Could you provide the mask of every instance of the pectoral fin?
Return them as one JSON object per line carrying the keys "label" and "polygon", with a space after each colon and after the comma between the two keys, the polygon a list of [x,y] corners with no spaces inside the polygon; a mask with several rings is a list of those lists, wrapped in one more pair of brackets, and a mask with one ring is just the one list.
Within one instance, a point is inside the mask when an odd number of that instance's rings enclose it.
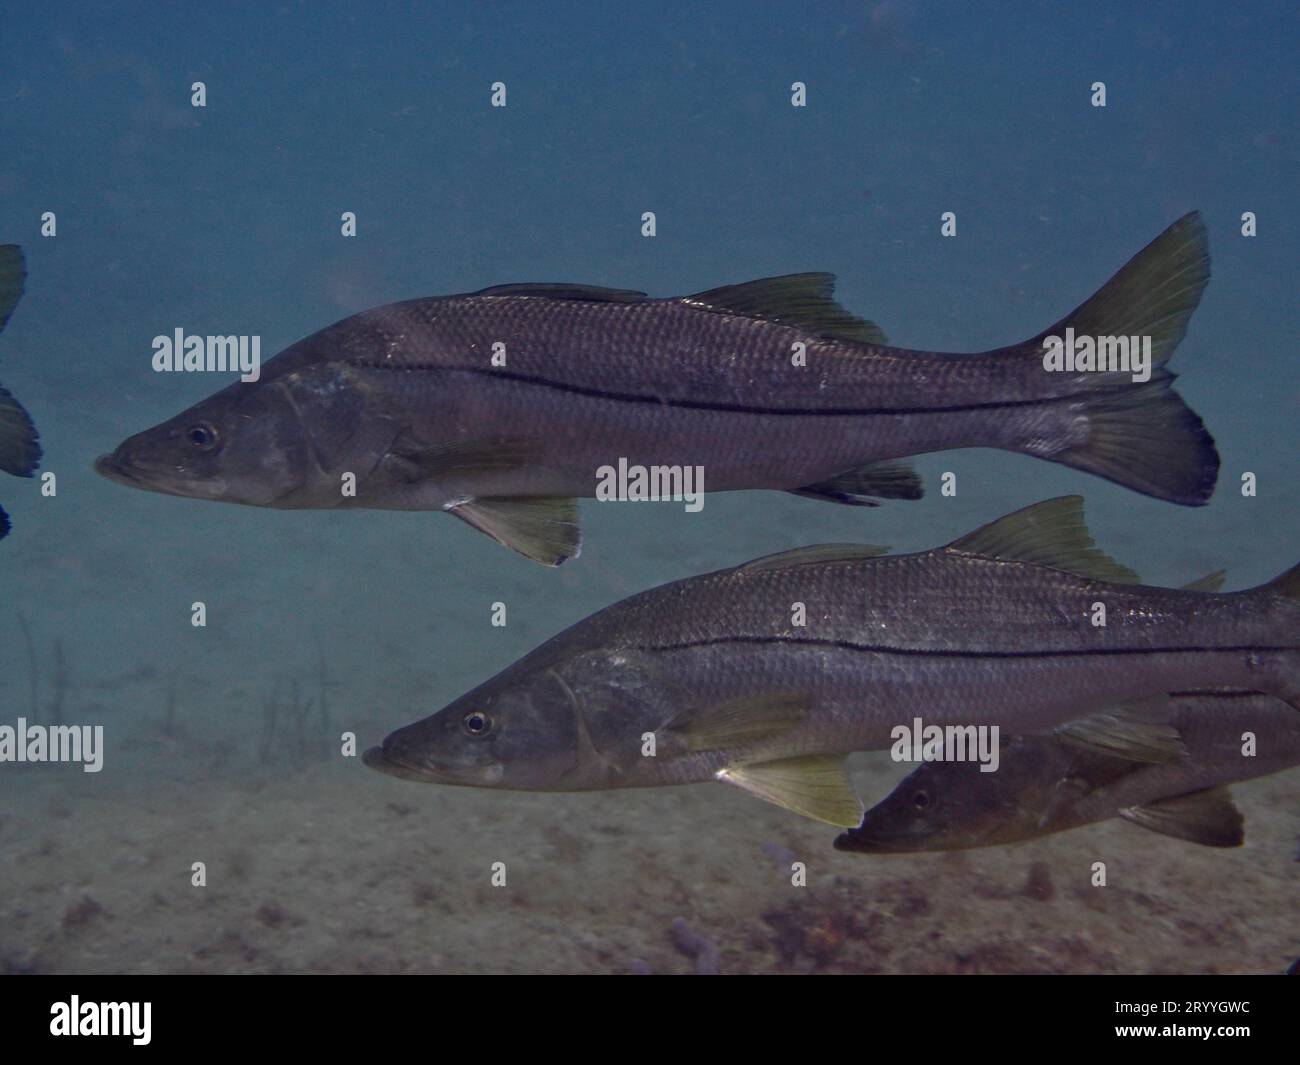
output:
{"label": "pectoral fin", "polygon": [[1071,808],[1093,790],[1093,783],[1077,776],[1070,776],[1062,779],[1055,785],[1039,819],[1038,828],[1044,831],[1050,831],[1050,827],[1063,812]]}
{"label": "pectoral fin", "polygon": [[1244,840],[1244,820],[1226,788],[1220,787],[1186,794],[1142,806],[1121,810],[1119,816],[1151,831],[1207,846],[1224,848],[1240,846]]}
{"label": "pectoral fin", "polygon": [[471,499],[448,508],[449,512],[506,546],[531,559],[548,566],[556,566],[580,554],[581,538],[577,500],[570,498],[544,497],[485,497]]}
{"label": "pectoral fin", "polygon": [[533,464],[537,458],[537,447],[532,442],[514,438],[502,438],[456,442],[436,445],[423,444],[403,434],[390,446],[388,459],[405,469],[407,478],[413,482],[428,480],[446,480],[520,469]]}
{"label": "pectoral fin", "polygon": [[1175,727],[1162,721],[1149,719],[1146,715],[1159,714],[1163,701],[1102,712],[1061,726],[1056,732],[1061,738],[1086,749],[1092,754],[1103,754],[1131,761],[1153,763],[1177,763],[1185,757],[1186,752],[1179,733]]}
{"label": "pectoral fin", "polygon": [[797,694],[777,694],[740,698],[684,712],[674,719],[669,728],[682,737],[688,751],[722,750],[739,747],[772,737],[793,728],[803,717],[811,704],[808,696]]}
{"label": "pectoral fin", "polygon": [[718,772],[717,779],[736,786],[759,798],[806,817],[844,828],[857,827],[862,821],[863,809],[847,777],[845,755],[814,755],[729,767]]}

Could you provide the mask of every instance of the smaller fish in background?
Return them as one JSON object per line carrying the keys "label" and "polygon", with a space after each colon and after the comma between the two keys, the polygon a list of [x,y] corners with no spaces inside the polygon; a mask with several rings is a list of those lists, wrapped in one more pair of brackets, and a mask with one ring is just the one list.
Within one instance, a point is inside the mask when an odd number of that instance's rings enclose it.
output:
{"label": "smaller fish in background", "polygon": [[[1243,818],[1226,791],[1228,784],[1300,766],[1300,719],[1286,702],[1253,692],[1219,690],[1172,695],[1160,715],[1180,734],[1185,754],[1174,760],[1146,762],[1104,752],[1060,734],[1014,737],[1003,746],[999,772],[982,775],[974,763],[928,762],[909,774],[887,797],[866,813],[860,826],[840,835],[834,843],[838,850],[881,853],[957,850],[1012,844],[1117,817],[1158,833],[1211,847],[1236,847],[1244,841]],[[1243,733],[1255,736],[1256,754],[1243,755]]]}
{"label": "smaller fish in background", "polygon": [[[0,386],[0,470],[21,477],[32,477],[37,469],[42,452],[37,431],[30,416],[20,403],[4,388]],[[4,328],[23,292],[26,275],[24,258],[20,245],[0,245],[0,332]],[[7,535],[11,527],[8,514],[0,507],[0,539]]]}

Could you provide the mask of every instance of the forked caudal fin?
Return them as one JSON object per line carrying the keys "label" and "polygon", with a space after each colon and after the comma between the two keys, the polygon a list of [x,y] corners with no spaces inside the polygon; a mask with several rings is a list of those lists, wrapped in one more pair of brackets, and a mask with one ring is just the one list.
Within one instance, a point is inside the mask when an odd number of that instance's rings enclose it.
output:
{"label": "forked caudal fin", "polygon": [[1135,256],[1094,295],[1065,318],[1024,345],[1031,357],[1042,359],[1046,337],[1067,338],[1067,329],[1077,338],[1150,338],[1150,379],[1136,382],[1129,371],[1076,373],[1077,390],[1069,396],[1068,416],[1083,420],[1084,441],[1060,449],[1026,448],[1029,453],[1092,473],[1151,496],[1186,505],[1203,505],[1213,493],[1220,461],[1214,442],[1201,420],[1171,387],[1175,376],[1164,368],[1182,338],[1210,276],[1207,235],[1199,214],[1194,211],[1178,220]]}

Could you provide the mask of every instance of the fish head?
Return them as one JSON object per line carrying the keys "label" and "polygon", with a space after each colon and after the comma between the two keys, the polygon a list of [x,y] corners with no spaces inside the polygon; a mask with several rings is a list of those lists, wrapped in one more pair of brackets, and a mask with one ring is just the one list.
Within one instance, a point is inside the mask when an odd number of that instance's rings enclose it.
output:
{"label": "fish head", "polygon": [[834,841],[839,850],[884,853],[959,850],[1012,843],[1039,834],[1034,828],[1040,816],[1025,799],[1018,774],[999,771],[983,773],[975,762],[926,762],[910,773],[890,794],[866,812],[861,825],[846,832]]}
{"label": "fish head", "polygon": [[401,778],[428,782],[533,791],[579,791],[624,786],[635,782],[637,763],[642,761],[643,736],[671,718],[673,710],[662,688],[653,682],[649,664],[635,656],[597,650],[556,659],[548,655],[533,665],[529,657],[429,717],[393,732],[363,756],[368,766]]}
{"label": "fish head", "polygon": [[[302,424],[303,403],[319,393],[306,374],[296,373],[278,378],[233,384],[170,419],[126,439],[113,452],[96,459],[95,470],[107,478],[132,487],[174,495],[260,506],[294,506],[295,497],[323,480],[318,444]],[[345,432],[350,423],[347,409],[336,411],[335,432]]]}

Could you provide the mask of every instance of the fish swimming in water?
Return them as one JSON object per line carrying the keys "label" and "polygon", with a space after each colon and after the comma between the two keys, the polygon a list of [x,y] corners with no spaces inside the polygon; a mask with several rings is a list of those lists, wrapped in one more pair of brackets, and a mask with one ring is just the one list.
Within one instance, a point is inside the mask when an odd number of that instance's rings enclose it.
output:
{"label": "fish swimming in water", "polygon": [[[447,511],[529,558],[555,566],[581,550],[577,498],[596,496],[615,466],[681,488],[683,471],[700,470],[708,491],[771,489],[855,505],[922,496],[921,480],[899,458],[955,448],[997,447],[1085,470],[1154,497],[1188,505],[1204,504],[1213,493],[1219,462],[1212,438],[1174,390],[1167,365],[1209,278],[1208,238],[1194,212],[1174,223],[1070,315],[1030,340],[979,354],[953,355],[888,347],[880,330],[834,302],[832,275],[814,273],[764,279],[682,297],[652,299],[639,292],[555,284],[508,285],[459,296],[410,300],[362,312],[299,341],[266,363],[257,382],[236,382],[175,417],[129,438],[95,463],[99,473],[126,485],[176,495],[278,508],[364,508]],[[1117,370],[1047,370],[1043,340],[1069,332],[1078,337],[1150,337],[1149,379]]]}
{"label": "fish swimming in water", "polygon": [[[0,470],[21,477],[32,477],[38,467],[41,456],[39,436],[30,416],[20,403],[4,388],[0,386]],[[24,258],[20,245],[0,245],[0,332],[4,329],[23,292],[26,275]],[[5,511],[0,507],[0,539],[10,532],[10,521]]]}
{"label": "fish swimming in water", "polygon": [[[836,838],[837,850],[885,853],[970,849],[1015,843],[1118,817],[1160,833],[1209,846],[1240,846],[1244,838],[1242,817],[1227,793],[1228,784],[1300,766],[1300,717],[1290,705],[1259,693],[1221,690],[1172,695],[1161,717],[1178,732],[1184,750],[1178,758],[1154,762],[1137,761],[1078,745],[1062,735],[1015,736],[1004,743],[997,772],[985,774],[972,762],[928,762],[913,770],[888,796],[866,813],[861,825]],[[1243,735],[1255,737],[1255,754],[1243,754]]]}
{"label": "fish swimming in water", "polygon": [[[1083,521],[1079,497],[1060,497],[1008,515],[946,546],[915,554],[890,556],[879,548],[835,544],[797,549],[636,594],[579,622],[437,713],[394,732],[364,756],[368,765],[396,776],[428,782],[515,789],[572,791],[722,780],[800,813],[843,827],[859,825],[861,809],[844,773],[845,752],[890,748],[895,726],[916,720],[944,727],[998,726],[1002,734],[1045,733],[1069,722],[1076,739],[1109,751],[1160,747],[1159,738],[1111,715],[1093,716],[1107,707],[1193,688],[1232,687],[1268,692],[1300,709],[1300,565],[1260,588],[1228,594],[1149,587],[1095,547]],[[1106,625],[1095,625],[1097,603],[1106,604]]]}

